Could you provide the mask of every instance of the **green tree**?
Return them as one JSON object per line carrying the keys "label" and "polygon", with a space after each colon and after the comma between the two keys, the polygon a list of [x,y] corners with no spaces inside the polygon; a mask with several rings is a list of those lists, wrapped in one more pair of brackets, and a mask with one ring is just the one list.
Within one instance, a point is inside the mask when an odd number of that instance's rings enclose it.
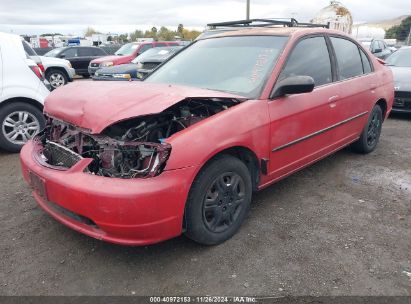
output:
{"label": "green tree", "polygon": [[120,34],[118,37],[118,39],[120,43],[124,43],[128,42],[128,35],[126,34]]}
{"label": "green tree", "polygon": [[131,41],[135,41],[139,38],[143,38],[144,37],[144,33],[140,30],[138,30],[136,29],[135,31],[130,34]]}
{"label": "green tree", "polygon": [[385,37],[388,38],[396,39],[400,41],[404,41],[407,39],[410,32],[411,26],[411,15],[403,20],[402,21],[400,25],[394,26],[387,30],[386,33]]}

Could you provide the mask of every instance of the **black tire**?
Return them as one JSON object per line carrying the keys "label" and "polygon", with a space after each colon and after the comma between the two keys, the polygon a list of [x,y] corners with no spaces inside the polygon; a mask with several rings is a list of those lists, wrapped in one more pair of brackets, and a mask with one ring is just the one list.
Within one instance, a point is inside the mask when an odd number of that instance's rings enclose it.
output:
{"label": "black tire", "polygon": [[[19,152],[22,146],[24,145],[25,137],[29,139],[31,138],[41,130],[45,127],[45,118],[40,110],[34,106],[30,104],[22,102],[13,102],[2,106],[0,104],[0,148],[13,153]],[[16,128],[10,126],[10,118],[14,119],[17,121],[19,113],[24,113],[28,114],[26,120],[29,125],[37,119],[38,126],[38,130],[30,130],[28,126],[25,131],[25,135],[19,135],[13,143],[7,136]]]}
{"label": "black tire", "polygon": [[381,132],[382,125],[383,121],[382,114],[382,110],[379,105],[375,105],[369,116],[368,120],[360,137],[357,141],[352,144],[353,150],[359,153],[366,154],[374,151],[378,143]]}
{"label": "black tire", "polygon": [[67,84],[68,82],[68,78],[66,74],[63,71],[55,69],[51,69],[46,72],[46,78],[50,84],[51,85],[51,89],[53,90],[61,86],[63,86]]}
{"label": "black tire", "polygon": [[90,78],[90,74],[83,74],[82,77],[86,79]]}
{"label": "black tire", "polygon": [[[186,230],[185,235],[196,242],[206,245],[215,245],[223,242],[230,238],[237,232],[245,218],[250,207],[252,194],[252,184],[249,171],[245,164],[240,160],[234,157],[227,155],[223,155],[217,157],[204,167],[197,176],[190,190],[185,210],[185,226]],[[236,183],[233,187],[231,183]]]}

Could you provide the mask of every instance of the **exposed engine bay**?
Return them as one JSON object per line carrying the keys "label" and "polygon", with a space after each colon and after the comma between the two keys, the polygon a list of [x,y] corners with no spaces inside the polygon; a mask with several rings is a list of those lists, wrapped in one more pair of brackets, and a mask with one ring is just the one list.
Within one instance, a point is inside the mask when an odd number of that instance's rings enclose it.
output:
{"label": "exposed engine bay", "polygon": [[171,145],[165,142],[167,138],[207,118],[225,110],[241,102],[240,100],[228,98],[188,98],[157,114],[138,117],[117,123],[107,128],[100,134],[91,134],[86,130],[49,117],[45,130],[36,137],[42,147],[39,152],[41,162],[57,169],[66,170],[70,168],[83,158],[92,158],[91,162],[87,169],[88,173],[102,176],[120,178],[152,177],[161,173],[171,152]]}

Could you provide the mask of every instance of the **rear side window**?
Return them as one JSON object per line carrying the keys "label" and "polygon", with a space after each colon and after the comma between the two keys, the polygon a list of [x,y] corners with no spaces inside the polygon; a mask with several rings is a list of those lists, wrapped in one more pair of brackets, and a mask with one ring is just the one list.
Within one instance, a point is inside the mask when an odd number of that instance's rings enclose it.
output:
{"label": "rear side window", "polygon": [[363,67],[361,58],[358,46],[352,42],[346,39],[341,38],[331,37],[331,41],[333,45],[336,56],[338,68],[339,79],[342,80],[357,76],[363,74]]}
{"label": "rear side window", "polygon": [[164,47],[168,45],[165,43],[158,43],[157,42],[156,47]]}
{"label": "rear side window", "polygon": [[363,66],[363,70],[364,74],[367,74],[372,72],[372,69],[371,64],[368,58],[364,52],[360,49],[360,52]]}
{"label": "rear side window", "polygon": [[324,37],[313,37],[311,38],[307,38],[298,43],[296,47],[293,50],[287,61],[285,66],[279,77],[279,81],[292,76],[310,76],[314,79],[316,87],[332,82],[332,76],[330,59],[328,50],[325,39]]}
{"label": "rear side window", "polygon": [[22,44],[25,51],[28,55],[29,56],[37,56],[37,54],[36,53],[26,41],[22,40]]}

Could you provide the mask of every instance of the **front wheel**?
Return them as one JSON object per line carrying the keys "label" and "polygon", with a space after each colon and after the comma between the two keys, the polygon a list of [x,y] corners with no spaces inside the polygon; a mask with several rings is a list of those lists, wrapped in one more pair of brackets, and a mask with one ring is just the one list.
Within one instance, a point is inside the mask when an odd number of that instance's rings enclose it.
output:
{"label": "front wheel", "polygon": [[382,125],[383,121],[381,108],[379,105],[375,105],[369,116],[367,123],[359,139],[354,143],[353,142],[352,148],[357,152],[365,154],[369,153],[375,150],[378,143],[381,132]]}
{"label": "front wheel", "polygon": [[53,90],[61,86],[64,86],[66,83],[67,85],[68,80],[67,76],[62,71],[58,70],[51,70],[46,73],[46,78],[49,82]]}
{"label": "front wheel", "polygon": [[199,174],[196,178],[190,191],[185,211],[186,236],[199,243],[207,245],[215,245],[223,242],[232,237],[240,227],[248,212],[250,206],[252,193],[252,185],[249,171],[245,164],[237,158],[225,155],[216,158],[207,165]]}
{"label": "front wheel", "polygon": [[32,105],[21,102],[12,102],[0,108],[0,148],[10,152],[19,152],[22,146],[30,139],[31,139],[45,127],[45,119],[41,111]]}

